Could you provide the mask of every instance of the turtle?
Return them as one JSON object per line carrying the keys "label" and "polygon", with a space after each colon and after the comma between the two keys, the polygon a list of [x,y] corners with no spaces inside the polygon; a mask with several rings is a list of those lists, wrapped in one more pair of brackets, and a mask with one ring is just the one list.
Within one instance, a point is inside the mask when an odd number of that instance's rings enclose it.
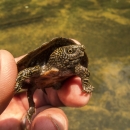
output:
{"label": "turtle", "polygon": [[83,45],[79,45],[73,40],[68,38],[58,37],[57,37],[48,42],[45,43],[36,49],[30,52],[17,63],[18,73],[16,80],[15,89],[15,94],[16,94],[22,91],[23,89],[27,91],[27,94],[29,106],[26,117],[30,124],[32,116],[35,112],[35,104],[33,100],[33,95],[36,89],[42,89],[44,93],[46,93],[47,94],[45,89],[49,87],[52,87],[57,90],[61,88],[62,84],[70,77],[74,76],[75,75],[79,76],[81,79],[83,91],[87,93],[91,93],[92,92],[94,88],[90,83],[89,81],[90,73],[88,69],[88,59],[87,55],[85,51],[85,47]]}

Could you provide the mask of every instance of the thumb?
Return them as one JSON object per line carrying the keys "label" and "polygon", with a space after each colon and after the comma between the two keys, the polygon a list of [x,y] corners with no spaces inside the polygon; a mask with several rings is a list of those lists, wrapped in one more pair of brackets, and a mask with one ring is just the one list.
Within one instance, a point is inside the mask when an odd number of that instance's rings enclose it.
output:
{"label": "thumb", "polygon": [[13,57],[8,51],[4,50],[0,50],[0,114],[1,114],[9,103],[12,98],[14,93],[13,94],[15,82],[17,74],[17,69],[15,61]]}

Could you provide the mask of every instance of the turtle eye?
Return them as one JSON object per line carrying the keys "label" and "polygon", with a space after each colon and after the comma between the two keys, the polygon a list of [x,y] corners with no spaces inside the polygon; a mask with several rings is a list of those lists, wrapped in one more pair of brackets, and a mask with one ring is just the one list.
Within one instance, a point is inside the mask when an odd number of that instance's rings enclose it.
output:
{"label": "turtle eye", "polygon": [[68,51],[69,54],[72,54],[73,52],[72,48],[69,48]]}

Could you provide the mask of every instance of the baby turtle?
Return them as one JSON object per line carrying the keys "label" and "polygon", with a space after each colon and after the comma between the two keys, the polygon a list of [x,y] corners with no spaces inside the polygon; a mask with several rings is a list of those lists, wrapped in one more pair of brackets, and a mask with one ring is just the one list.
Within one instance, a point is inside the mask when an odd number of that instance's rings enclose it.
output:
{"label": "baby turtle", "polygon": [[90,74],[87,67],[88,67],[88,58],[86,52],[85,54],[85,49],[83,45],[79,45],[74,42],[73,40],[65,38],[56,38],[52,40],[49,42],[45,43],[40,47],[33,51],[29,53],[17,63],[18,71],[19,72],[16,80],[15,93],[19,93],[23,89],[27,89],[27,94],[29,105],[29,109],[27,113],[27,118],[30,123],[32,116],[35,112],[35,104],[33,100],[33,95],[36,89],[42,89],[46,94],[45,88],[52,87],[55,89],[60,89],[64,81],[70,77],[76,75],[80,77],[82,82],[83,91],[90,93],[93,91],[93,87],[89,82],[89,78]]}

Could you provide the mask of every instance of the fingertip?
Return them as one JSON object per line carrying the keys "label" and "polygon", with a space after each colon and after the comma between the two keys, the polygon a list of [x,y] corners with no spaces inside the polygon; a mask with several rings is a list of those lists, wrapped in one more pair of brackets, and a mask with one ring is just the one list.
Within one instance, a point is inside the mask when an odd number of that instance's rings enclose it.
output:
{"label": "fingertip", "polygon": [[76,40],[71,38],[71,40],[72,40],[78,45],[82,44],[80,42]]}
{"label": "fingertip", "polygon": [[91,96],[92,95],[82,91],[83,90],[82,88],[81,79],[78,77],[73,77],[69,79],[64,83],[64,84],[60,90],[58,90],[58,95],[62,103],[67,106],[74,107],[79,107],[83,106],[87,104]]}
{"label": "fingertip", "polygon": [[2,104],[0,108],[0,114],[3,111],[8,104],[11,99],[12,99],[13,95],[14,87],[17,74],[17,70],[16,63],[12,55],[12,54],[5,50],[0,50],[0,93],[1,91],[0,98],[0,104]]}
{"label": "fingertip", "polygon": [[49,108],[45,110],[38,114],[35,118],[32,123],[31,129],[34,130],[40,130],[42,127],[42,130],[68,130],[68,120],[66,116],[62,110],[58,108]]}

